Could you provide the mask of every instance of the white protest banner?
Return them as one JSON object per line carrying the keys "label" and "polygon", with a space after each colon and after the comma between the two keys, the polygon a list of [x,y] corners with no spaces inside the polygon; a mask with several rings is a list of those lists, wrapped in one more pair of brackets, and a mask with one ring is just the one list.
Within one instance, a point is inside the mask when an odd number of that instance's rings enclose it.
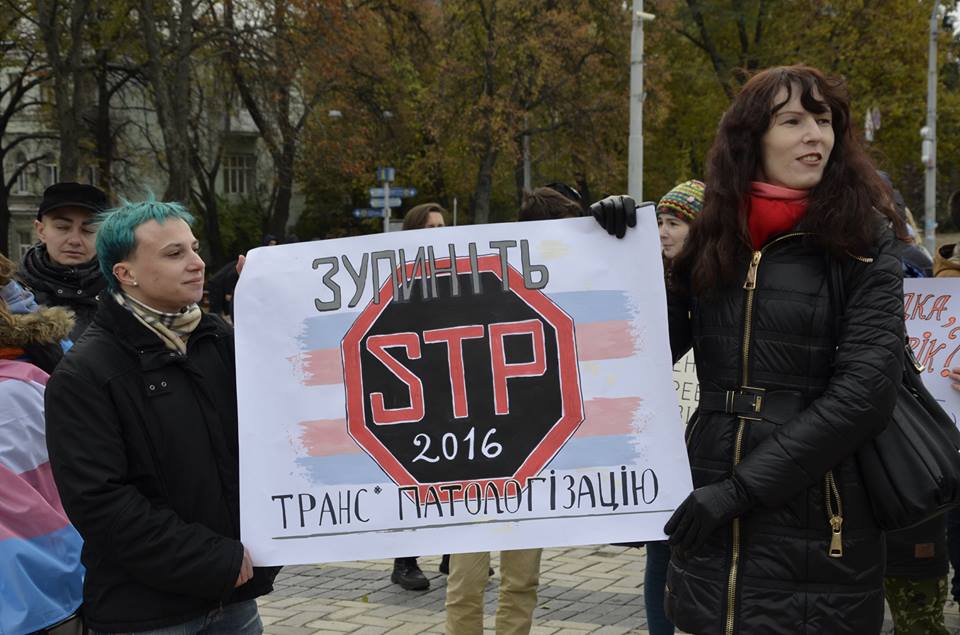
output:
{"label": "white protest banner", "polygon": [[946,377],[949,368],[960,366],[960,298],[954,298],[960,291],[960,278],[904,279],[904,307],[909,343],[916,358],[925,368],[921,375],[925,386],[956,423],[960,414],[960,393],[951,387],[952,381]]}
{"label": "white protest banner", "polygon": [[249,255],[236,292],[236,308],[242,540],[260,566],[444,553],[663,539],[662,526],[692,487],[672,385],[664,290],[654,213],[638,209],[638,227],[620,241],[609,236],[590,218],[410,231],[255,249]]}

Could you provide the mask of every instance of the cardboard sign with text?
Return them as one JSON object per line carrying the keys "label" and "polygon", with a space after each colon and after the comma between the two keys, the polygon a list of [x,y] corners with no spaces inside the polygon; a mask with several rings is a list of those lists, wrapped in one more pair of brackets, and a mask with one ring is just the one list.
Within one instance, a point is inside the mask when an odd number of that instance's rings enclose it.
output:
{"label": "cardboard sign with text", "polygon": [[671,377],[664,288],[654,214],[649,210],[623,241],[610,237],[590,218],[421,230],[262,248],[250,252],[236,294],[236,336],[240,431],[242,540],[260,566],[444,553],[663,539],[662,526],[692,487]]}
{"label": "cardboard sign with text", "polygon": [[925,368],[921,375],[926,387],[956,423],[960,414],[960,393],[951,387],[952,382],[947,376],[948,369],[960,366],[960,278],[933,278],[929,279],[904,279],[904,307],[909,343],[916,358]]}
{"label": "cardboard sign with text", "polygon": [[674,387],[679,401],[680,420],[683,425],[688,424],[699,403],[699,384],[696,372],[695,357],[691,349],[674,365],[673,372]]}

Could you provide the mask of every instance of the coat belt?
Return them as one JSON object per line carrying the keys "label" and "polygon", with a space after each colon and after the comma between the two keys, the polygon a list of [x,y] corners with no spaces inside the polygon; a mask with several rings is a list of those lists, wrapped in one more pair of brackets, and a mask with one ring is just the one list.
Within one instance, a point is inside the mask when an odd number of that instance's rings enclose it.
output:
{"label": "coat belt", "polygon": [[702,412],[720,412],[751,420],[769,420],[779,424],[784,423],[805,408],[805,400],[803,394],[797,391],[782,390],[768,391],[762,388],[744,386],[733,390],[721,391],[702,391],[700,395],[699,407]]}

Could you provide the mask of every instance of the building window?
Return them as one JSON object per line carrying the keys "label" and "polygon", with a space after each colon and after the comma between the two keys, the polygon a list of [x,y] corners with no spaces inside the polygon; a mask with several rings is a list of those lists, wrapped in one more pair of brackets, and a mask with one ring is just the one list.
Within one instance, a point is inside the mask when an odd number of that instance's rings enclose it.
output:
{"label": "building window", "polygon": [[224,156],[223,169],[223,190],[225,194],[249,194],[254,191],[255,181],[255,171],[256,161],[255,156],[247,154],[234,154]]}
{"label": "building window", "polygon": [[21,260],[32,245],[33,241],[31,232],[27,231],[18,231],[17,233],[19,245],[19,251]]}
{"label": "building window", "polygon": [[59,182],[59,166],[55,163],[45,163],[40,165],[41,171],[41,178],[45,188]]}
{"label": "building window", "polygon": [[49,81],[41,84],[40,83],[39,92],[40,101],[45,105],[50,105],[54,104],[56,100],[54,88]]}
{"label": "building window", "polygon": [[[24,194],[29,193],[29,177],[28,173],[30,168],[28,167],[21,170],[18,175],[15,183],[13,193],[18,194]],[[26,162],[26,156],[22,153],[17,153],[15,161],[15,169],[20,169]]]}
{"label": "building window", "polygon": [[98,186],[97,177],[97,166],[92,165],[87,168],[87,180],[90,185],[94,186]]}

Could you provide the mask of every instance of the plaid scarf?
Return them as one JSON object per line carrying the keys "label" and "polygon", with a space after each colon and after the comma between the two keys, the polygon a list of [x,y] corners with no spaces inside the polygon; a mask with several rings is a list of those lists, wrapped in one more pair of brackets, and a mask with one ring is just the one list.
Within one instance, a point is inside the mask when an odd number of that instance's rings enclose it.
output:
{"label": "plaid scarf", "polygon": [[176,313],[168,313],[159,311],[148,306],[123,292],[113,293],[114,299],[123,307],[132,313],[137,319],[158,336],[167,348],[186,354],[186,342],[201,320],[202,312],[197,303],[185,307]]}

